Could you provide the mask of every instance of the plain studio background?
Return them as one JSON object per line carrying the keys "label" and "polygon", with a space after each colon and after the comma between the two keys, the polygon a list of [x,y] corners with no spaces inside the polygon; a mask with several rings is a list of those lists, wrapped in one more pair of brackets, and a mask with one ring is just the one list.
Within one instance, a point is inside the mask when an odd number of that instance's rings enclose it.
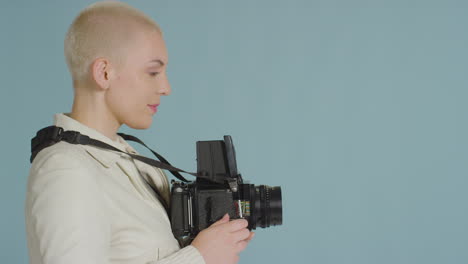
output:
{"label": "plain studio background", "polygon": [[[169,52],[169,76],[174,94],[163,99],[151,129],[138,131],[123,127],[120,131],[138,136],[182,169],[196,170],[195,141],[217,139],[228,134],[232,136],[237,153],[238,166],[245,179],[257,185],[264,184],[283,187],[284,225],[257,230],[257,235],[242,256],[241,263],[354,263],[358,264],[431,263],[468,263],[468,178],[468,121],[467,114],[468,6],[460,1],[195,1],[140,1],[130,2],[154,18],[163,28]],[[30,140],[37,130],[51,124],[54,113],[71,111],[72,86],[63,55],[63,39],[69,25],[78,12],[93,1],[3,1],[0,8],[1,47],[0,51],[2,143],[1,160],[2,179],[0,197],[2,211],[0,249],[1,263],[28,263],[24,224],[25,187],[29,169]],[[132,142],[144,155],[150,153]]]}

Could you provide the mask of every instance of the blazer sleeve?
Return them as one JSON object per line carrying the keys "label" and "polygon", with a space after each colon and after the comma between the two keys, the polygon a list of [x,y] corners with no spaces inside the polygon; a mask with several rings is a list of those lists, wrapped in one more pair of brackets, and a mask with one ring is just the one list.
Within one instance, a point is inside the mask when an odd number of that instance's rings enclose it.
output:
{"label": "blazer sleeve", "polygon": [[40,165],[31,167],[25,211],[28,237],[33,237],[33,243],[40,256],[41,263],[48,264],[105,264],[109,263],[108,257],[110,242],[110,223],[103,209],[103,197],[99,189],[92,171],[81,153],[69,146],[67,150],[49,151],[39,159]]}
{"label": "blazer sleeve", "polygon": [[146,263],[147,264],[205,264],[204,258],[196,248],[190,245],[186,247],[185,247],[174,253],[159,260]]}

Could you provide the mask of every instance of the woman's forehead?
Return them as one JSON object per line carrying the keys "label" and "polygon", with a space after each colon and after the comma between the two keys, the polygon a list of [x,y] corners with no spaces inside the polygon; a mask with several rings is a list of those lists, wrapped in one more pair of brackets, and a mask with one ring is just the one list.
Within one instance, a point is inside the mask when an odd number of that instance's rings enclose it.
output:
{"label": "woman's forehead", "polygon": [[166,46],[165,42],[160,33],[154,32],[145,34],[145,35],[137,41],[137,46],[136,51],[141,54],[141,59],[145,59],[145,63],[154,65],[159,63],[163,65],[167,63],[167,56],[168,58]]}
{"label": "woman's forehead", "polygon": [[135,45],[134,44],[130,51],[130,56],[136,59],[139,63],[143,63],[152,66],[163,66],[167,64],[168,56],[166,47],[162,36],[158,33],[154,33],[144,34],[142,35],[144,36],[139,38],[134,41]]}

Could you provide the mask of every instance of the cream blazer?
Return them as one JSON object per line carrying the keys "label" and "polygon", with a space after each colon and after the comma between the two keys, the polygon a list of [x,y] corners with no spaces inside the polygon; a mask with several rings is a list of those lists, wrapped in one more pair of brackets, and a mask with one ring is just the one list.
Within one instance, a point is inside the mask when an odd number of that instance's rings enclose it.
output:
{"label": "cream blazer", "polygon": [[[189,245],[181,250],[171,231],[170,221],[166,212],[151,188],[141,177],[160,190],[163,199],[170,200],[170,191],[167,177],[162,170],[133,159],[125,154],[84,145],[75,145],[64,142],[60,142],[42,150],[36,157],[31,166],[27,187],[27,195],[25,203],[25,220],[30,264],[169,264],[173,263],[188,264],[205,264],[203,258],[195,247]],[[69,117],[69,113],[60,113],[54,115],[54,124],[68,130],[74,130],[111,145],[123,151],[138,154],[121,136],[115,141]]]}

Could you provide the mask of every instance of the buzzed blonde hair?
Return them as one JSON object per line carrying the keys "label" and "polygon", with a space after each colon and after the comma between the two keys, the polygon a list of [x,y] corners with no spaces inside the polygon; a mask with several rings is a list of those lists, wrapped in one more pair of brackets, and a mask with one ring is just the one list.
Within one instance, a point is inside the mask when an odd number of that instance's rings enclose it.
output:
{"label": "buzzed blonde hair", "polygon": [[74,84],[89,81],[90,67],[94,60],[100,57],[105,57],[118,67],[123,65],[127,52],[126,48],[131,44],[132,38],[142,31],[156,31],[162,34],[162,31],[155,21],[139,10],[125,3],[117,1],[102,1],[90,5],[81,11],[71,24],[66,34],[64,42],[64,53],[67,65],[73,80]]}

